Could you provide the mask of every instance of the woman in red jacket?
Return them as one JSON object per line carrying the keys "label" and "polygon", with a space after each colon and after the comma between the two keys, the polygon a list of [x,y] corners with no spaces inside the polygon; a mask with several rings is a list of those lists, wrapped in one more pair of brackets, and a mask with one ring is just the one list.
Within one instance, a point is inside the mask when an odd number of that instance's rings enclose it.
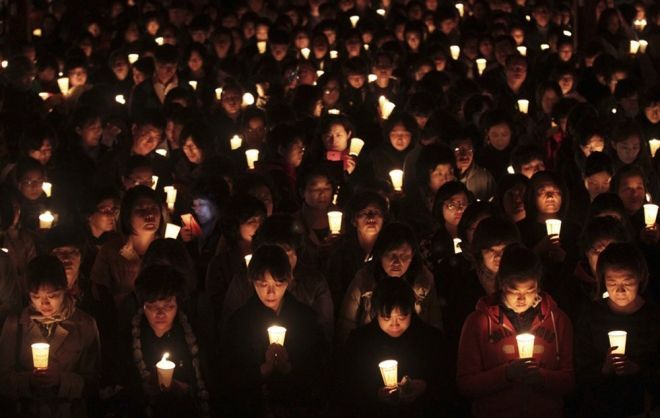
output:
{"label": "woman in red jacket", "polygon": [[[457,382],[460,391],[473,401],[473,417],[563,417],[563,396],[574,387],[572,348],[572,327],[569,319],[557,306],[551,297],[540,290],[539,284],[542,273],[541,262],[534,252],[515,244],[507,247],[502,257],[497,279],[498,292],[479,301],[475,310],[465,321],[460,339],[457,369]],[[516,335],[530,333],[535,336],[532,357],[519,359]]]}

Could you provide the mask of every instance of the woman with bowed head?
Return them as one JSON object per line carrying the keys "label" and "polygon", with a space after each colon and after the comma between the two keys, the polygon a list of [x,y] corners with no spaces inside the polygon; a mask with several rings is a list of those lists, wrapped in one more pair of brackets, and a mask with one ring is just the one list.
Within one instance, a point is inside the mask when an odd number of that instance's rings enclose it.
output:
{"label": "woman with bowed head", "polygon": [[[319,404],[319,377],[324,375],[322,368],[325,360],[326,344],[314,312],[291,295],[287,289],[293,277],[287,254],[281,247],[274,245],[264,245],[254,253],[248,268],[248,277],[254,287],[255,292],[243,306],[230,317],[225,335],[222,360],[224,384],[223,389],[227,397],[225,417],[260,417],[269,413],[276,416],[286,410],[298,412],[293,416],[309,416]],[[284,334],[276,338],[273,326],[283,327]]]}
{"label": "woman with bowed head", "polygon": [[422,320],[437,328],[442,328],[441,313],[432,273],[424,266],[418,248],[416,239],[410,227],[401,223],[391,223],[384,227],[380,233],[374,247],[372,260],[359,270],[347,290],[338,316],[337,331],[337,337],[340,342],[344,342],[352,329],[373,321],[372,300],[374,288],[383,280],[404,280],[410,284],[414,291],[416,297],[415,310]]}
{"label": "woman with bowed head", "polygon": [[[145,413],[149,416],[170,417],[192,416],[199,417],[210,417],[210,395],[212,383],[208,381],[214,374],[212,365],[207,361],[205,347],[199,339],[195,328],[184,309],[185,279],[177,270],[169,266],[155,264],[143,269],[136,281],[136,294],[141,306],[130,322],[130,331],[131,344],[126,346],[128,358],[126,363],[132,366],[125,384],[133,400],[136,414]],[[164,379],[163,366],[164,360],[171,362],[168,366],[173,368],[171,379]]]}
{"label": "woman with bowed head", "polygon": [[[472,400],[472,413],[474,417],[563,417],[563,396],[571,391],[574,384],[573,367],[572,327],[568,318],[556,305],[553,299],[540,289],[542,266],[539,257],[532,251],[518,245],[510,245],[504,251],[497,276],[497,292],[481,299],[473,313],[469,315],[464,324],[459,344],[457,370],[457,380],[459,391]],[[528,353],[522,352],[516,338],[521,334],[533,335],[534,339]]]}
{"label": "woman with bowed head", "polygon": [[[576,377],[584,392],[580,416],[589,417],[653,416],[657,413],[658,355],[660,344],[660,312],[656,304],[642,296],[649,281],[647,265],[640,250],[630,243],[611,243],[599,256],[596,270],[600,284],[607,290],[609,297],[592,302],[577,322],[575,335]],[[625,339],[613,340],[608,334],[613,331],[625,331]],[[649,411],[655,407],[655,414]]]}
{"label": "woman with bowed head", "polygon": [[[387,280],[379,283],[374,290],[372,307],[375,320],[354,330],[348,338],[340,379],[345,379],[345,384],[340,385],[345,388],[346,412],[353,414],[343,416],[368,417],[426,417],[437,416],[439,409],[443,407],[443,398],[448,397],[448,389],[453,378],[447,366],[447,349],[440,331],[419,319],[415,311],[415,293],[407,282],[400,280]],[[386,360],[397,360],[397,389],[385,388],[379,368],[379,363]]]}
{"label": "woman with bowed head", "polygon": [[[27,286],[29,294],[29,304],[20,314],[9,316],[5,322],[0,335],[0,395],[15,401],[16,409],[2,410],[10,416],[19,416],[18,411],[33,416],[87,417],[92,408],[88,410],[86,404],[96,399],[98,391],[100,347],[97,327],[93,318],[77,308],[73,297],[67,290],[67,278],[62,263],[54,256],[38,256],[29,263],[27,273]],[[49,343],[48,364],[36,366],[33,361],[33,343]]]}

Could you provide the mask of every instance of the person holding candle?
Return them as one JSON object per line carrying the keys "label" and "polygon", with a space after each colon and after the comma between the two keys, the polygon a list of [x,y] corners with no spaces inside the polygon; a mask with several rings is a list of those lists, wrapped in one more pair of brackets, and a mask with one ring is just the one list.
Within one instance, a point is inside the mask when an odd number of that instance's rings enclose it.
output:
{"label": "person holding candle", "polygon": [[19,282],[21,289],[21,293],[23,293],[24,280],[28,262],[37,255],[36,236],[30,231],[23,227],[20,221],[21,215],[20,196],[18,191],[11,187],[5,185],[0,187],[0,200],[2,206],[0,243],[0,247],[7,249],[6,253],[11,260],[12,268]]}
{"label": "person holding candle", "polygon": [[[345,399],[343,416],[378,417],[391,417],[434,416],[440,409],[448,407],[446,401],[450,398],[452,377],[447,366],[447,347],[441,332],[419,318],[415,310],[415,293],[407,282],[399,280],[387,280],[379,283],[374,290],[372,307],[375,320],[352,331],[344,349],[338,378]],[[396,360],[399,385],[395,391],[384,387],[378,363],[387,359]]]}
{"label": "person holding candle", "polygon": [[311,168],[320,165],[324,167],[332,177],[333,181],[338,184],[343,184],[356,169],[357,160],[356,157],[349,154],[350,148],[350,141],[353,134],[354,128],[349,119],[343,115],[329,115],[320,120],[318,129],[321,133],[320,142],[318,138],[312,142],[308,156],[303,166],[307,168]]}
{"label": "person holding candle", "polygon": [[456,159],[456,163],[458,170],[458,178],[474,196],[478,200],[488,201],[493,198],[496,186],[494,176],[488,171],[476,163],[474,156],[474,144],[472,139],[464,133],[459,135],[450,142],[450,146],[453,148]]}
{"label": "person holding candle", "polygon": [[[54,256],[39,256],[31,261],[28,267],[27,282],[30,304],[19,314],[8,317],[0,334],[0,395],[16,401],[22,412],[34,416],[53,416],[88,417],[87,405],[92,409],[98,392],[100,345],[97,327],[93,318],[76,307],[73,298],[67,290],[67,278],[61,262]],[[50,345],[47,368],[34,370],[31,343],[46,342]],[[10,416],[18,411],[2,410]]]}
{"label": "person holding candle", "polygon": [[[570,320],[557,306],[551,296],[540,289],[542,266],[540,258],[532,251],[518,245],[510,245],[504,249],[496,279],[497,289],[495,294],[483,298],[478,302],[476,311],[469,315],[464,324],[459,344],[457,370],[457,380],[459,391],[472,400],[472,413],[474,417],[563,417],[563,396],[570,393],[574,385],[573,370],[573,335]],[[518,359],[516,334],[529,333],[535,335],[533,354],[532,358]]]}
{"label": "person holding candle", "polygon": [[441,313],[432,273],[423,264],[416,239],[412,230],[409,226],[401,223],[390,223],[382,229],[374,246],[372,260],[359,270],[350,284],[344,296],[338,317],[336,334],[338,341],[342,342],[346,341],[350,331],[373,320],[372,303],[373,290],[382,280],[404,280],[410,284],[416,294],[415,310],[425,322],[437,328],[442,328]]}
{"label": "person holding candle", "polygon": [[[596,268],[599,282],[608,292],[609,297],[592,302],[577,323],[575,336],[575,363],[576,377],[583,394],[580,416],[616,417],[642,415],[649,412],[649,406],[657,406],[657,361],[660,344],[660,311],[655,303],[643,295],[649,282],[647,264],[641,252],[632,243],[612,243],[600,254]],[[614,354],[608,338],[608,331],[621,330],[627,332],[624,354]]]}
{"label": "person holding candle", "polygon": [[[303,417],[319,406],[320,384],[327,346],[313,310],[297,300],[288,291],[292,278],[292,272],[287,253],[278,245],[263,245],[255,251],[248,268],[248,278],[253,285],[255,291],[246,304],[233,314],[229,320],[222,349],[224,388],[227,398],[225,416],[259,417],[266,411],[295,410]],[[270,344],[267,329],[274,325],[286,328],[284,345]]]}
{"label": "person holding candle", "polygon": [[509,115],[501,111],[495,110],[486,112],[482,115],[479,122],[479,126],[484,136],[484,147],[477,146],[476,162],[482,167],[488,170],[497,182],[506,173],[510,162],[514,163],[514,168],[516,168],[513,152],[516,146],[517,139],[514,135],[513,124]]}
{"label": "person holding candle", "polygon": [[35,232],[39,230],[39,215],[49,208],[45,194],[42,187],[46,177],[46,170],[38,161],[32,158],[18,160],[15,175],[20,207],[20,222],[22,226],[28,230]]}
{"label": "person holding candle", "polygon": [[[142,271],[136,281],[136,294],[141,306],[130,322],[130,345],[126,344],[127,364],[133,365],[127,374],[126,386],[136,409],[135,413],[146,413],[166,417],[179,417],[183,416],[206,417],[211,416],[215,369],[207,354],[207,342],[200,339],[202,334],[198,333],[197,324],[192,321],[184,309],[185,279],[177,270],[170,266],[153,264]],[[171,384],[167,387],[160,385],[156,368],[164,353],[169,353],[168,359],[175,364]]]}
{"label": "person holding candle", "polygon": [[180,140],[184,158],[179,159],[174,167],[174,182],[177,192],[177,200],[178,204],[174,207],[185,208],[191,203],[192,199],[190,195],[195,183],[209,171],[209,165],[213,163],[214,152],[212,139],[208,130],[200,120],[194,122],[190,122],[184,126],[180,134]]}

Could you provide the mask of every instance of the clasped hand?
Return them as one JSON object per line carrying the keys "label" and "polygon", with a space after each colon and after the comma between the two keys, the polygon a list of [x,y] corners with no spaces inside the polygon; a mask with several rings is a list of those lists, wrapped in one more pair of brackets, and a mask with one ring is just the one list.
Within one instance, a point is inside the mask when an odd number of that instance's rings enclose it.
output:
{"label": "clasped hand", "polygon": [[512,361],[506,366],[506,376],[508,380],[518,383],[533,384],[537,384],[541,382],[540,368],[539,363],[532,358],[525,358]]}
{"label": "clasped hand", "polygon": [[265,361],[261,366],[261,372],[263,376],[267,376],[271,374],[275,371],[277,371],[282,374],[288,374],[291,370],[291,365],[289,361],[287,350],[280,344],[271,343],[265,353]]}

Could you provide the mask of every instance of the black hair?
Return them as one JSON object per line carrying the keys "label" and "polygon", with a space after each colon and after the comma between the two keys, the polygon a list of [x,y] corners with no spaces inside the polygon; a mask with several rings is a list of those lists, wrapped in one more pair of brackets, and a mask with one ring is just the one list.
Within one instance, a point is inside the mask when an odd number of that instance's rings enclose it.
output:
{"label": "black hair", "polygon": [[64,267],[60,260],[56,257],[52,255],[42,255],[34,257],[28,264],[26,273],[27,285],[27,291],[35,293],[42,287],[49,286],[56,290],[63,290],[68,288],[68,283]]}
{"label": "black hair", "polygon": [[118,191],[113,187],[106,187],[104,188],[95,188],[86,193],[81,196],[81,201],[78,206],[80,209],[80,215],[85,218],[93,215],[96,211],[98,204],[105,200],[110,199],[117,205],[119,205],[121,199]]}
{"label": "black hair", "polygon": [[141,155],[131,155],[128,159],[124,168],[123,177],[127,178],[138,169],[148,168],[152,170],[154,169],[152,161],[148,157]]}
{"label": "black hair", "polygon": [[585,253],[595,245],[598,241],[605,240],[612,240],[615,242],[630,242],[630,236],[624,224],[617,219],[611,216],[604,216],[590,219],[583,230],[580,240],[580,246],[583,253]]}
{"label": "black hair", "polygon": [[46,239],[48,250],[50,252],[59,247],[72,246],[76,248],[82,253],[85,246],[85,239],[83,230],[77,225],[64,225],[58,225],[47,232]]}
{"label": "black hair", "polygon": [[119,220],[119,228],[121,233],[127,237],[135,233],[131,223],[132,212],[139,200],[145,198],[151,200],[157,206],[160,213],[160,224],[158,228],[157,234],[161,235],[165,227],[166,219],[163,212],[163,207],[155,191],[146,186],[138,185],[128,190],[123,197],[121,204]]}
{"label": "black hair", "polygon": [[381,211],[384,218],[387,218],[389,207],[386,199],[380,194],[375,191],[366,190],[354,194],[349,201],[347,210],[348,214],[347,218],[350,220],[354,220],[358,213],[370,205],[376,205]]}
{"label": "black hair", "polygon": [[500,292],[515,283],[532,279],[537,281],[540,284],[543,272],[543,268],[542,263],[538,255],[533,251],[519,244],[513,244],[506,247],[502,256],[499,269],[496,278],[497,287]]}
{"label": "black hair", "polygon": [[174,296],[179,304],[183,299],[185,283],[184,277],[172,266],[158,264],[153,264],[143,269],[135,280],[135,291],[139,301],[142,303],[151,302],[167,299]]}
{"label": "black hair", "polygon": [[409,283],[403,280],[381,280],[374,288],[372,299],[372,313],[374,317],[378,316],[389,317],[394,309],[398,308],[401,313],[405,315],[411,314],[415,314],[415,303],[416,299],[414,291]]}
{"label": "black hair", "polygon": [[302,226],[289,214],[276,214],[266,219],[257,231],[253,238],[252,248],[256,249],[262,246],[275,245],[288,248],[295,251],[300,257],[303,247],[304,235]]}
{"label": "black hair", "polygon": [[482,262],[482,256],[481,251],[497,245],[508,245],[521,242],[520,234],[516,225],[510,220],[503,217],[494,216],[485,219],[480,222],[475,230],[471,245],[471,249],[474,259],[478,262]]}
{"label": "black hair", "polygon": [[168,44],[163,44],[165,45],[160,45],[155,49],[154,58],[157,63],[164,64],[178,64],[178,51],[176,47],[172,45]]}
{"label": "black hair", "polygon": [[456,172],[456,162],[455,155],[451,149],[446,145],[442,143],[429,145],[424,147],[415,166],[415,179],[418,185],[423,186],[428,186],[429,182],[429,174],[439,165],[450,165],[452,172]]}
{"label": "black hair", "polygon": [[262,218],[266,218],[266,209],[263,203],[258,199],[245,193],[240,193],[235,195],[229,200],[225,214],[222,220],[224,234],[229,243],[234,244],[238,243],[240,239],[239,231],[240,225],[244,223],[254,216],[258,216]]}
{"label": "black hair", "polygon": [[[467,231],[471,229],[475,222],[480,218],[487,218],[494,215],[494,209],[492,203],[489,202],[475,201],[466,208],[457,227],[457,235],[461,240],[463,245],[469,244],[468,243]],[[460,248],[464,249],[466,248],[462,247]]]}
{"label": "black hair", "polygon": [[614,166],[613,162],[611,158],[608,154],[601,152],[593,152],[586,158],[583,171],[583,179],[597,173],[602,172],[607,172],[611,177],[614,173]]}
{"label": "black hair", "polygon": [[619,242],[608,245],[604,251],[599,255],[596,270],[597,276],[602,289],[606,289],[605,282],[605,275],[608,270],[623,270],[628,271],[634,275],[638,281],[640,294],[644,292],[649,280],[649,274],[647,262],[642,252],[634,243],[628,242]]}
{"label": "black hair", "polygon": [[168,238],[158,238],[150,244],[142,259],[141,267],[142,271],[155,265],[170,267],[178,272],[184,280],[185,293],[188,297],[188,290],[194,290],[197,285],[197,280],[195,266],[194,262],[183,242],[179,240]]}
{"label": "black hair", "polygon": [[277,245],[264,245],[256,249],[253,254],[248,266],[248,279],[253,282],[258,281],[263,279],[266,273],[269,273],[274,280],[281,283],[291,280],[293,276],[289,259],[284,249]]}
{"label": "black hair", "polygon": [[472,201],[472,195],[464,184],[459,181],[455,180],[446,183],[441,186],[436,193],[432,209],[433,218],[442,222],[445,222],[443,211],[443,204],[453,196],[461,193],[465,194],[468,200],[469,205]]}
{"label": "black hair", "polygon": [[411,140],[407,149],[411,149],[418,143],[420,135],[419,127],[413,116],[406,112],[397,112],[395,111],[387,120],[384,124],[383,129],[385,139],[389,144],[389,135],[396,125],[401,124],[411,135]]}
{"label": "black hair", "polygon": [[612,185],[611,190],[617,194],[622,181],[625,179],[632,177],[640,177],[642,180],[645,188],[645,192],[648,192],[648,187],[647,178],[642,168],[637,165],[633,163],[625,165],[619,168],[616,174],[612,180]]}
{"label": "black hair", "polygon": [[535,145],[521,145],[514,148],[511,154],[511,163],[516,173],[520,173],[522,166],[532,161],[537,160],[544,161],[544,154],[542,149]]}
{"label": "black hair", "polygon": [[558,173],[550,171],[540,171],[535,173],[529,181],[526,192],[525,202],[526,218],[536,221],[538,213],[537,200],[537,190],[542,186],[548,183],[552,184],[559,188],[561,192],[561,206],[557,215],[558,219],[563,219],[563,216],[568,212],[569,196],[565,182]]}
{"label": "black hair", "polygon": [[381,260],[387,252],[398,248],[403,245],[407,244],[412,248],[413,258],[409,267],[404,276],[410,283],[414,282],[415,278],[422,269],[422,259],[419,251],[417,239],[411,227],[406,224],[394,222],[383,227],[374,245],[373,252],[373,264],[376,272],[375,275],[377,282],[387,276],[382,267]]}
{"label": "black hair", "polygon": [[41,164],[40,162],[30,157],[26,157],[19,160],[16,166],[16,181],[19,182],[30,172],[35,171],[39,172],[41,176],[45,178],[46,174],[46,170]]}
{"label": "black hair", "polygon": [[188,122],[182,129],[180,135],[179,142],[182,148],[188,138],[191,138],[196,147],[202,150],[203,160],[206,160],[213,156],[215,152],[212,135],[204,124],[201,121],[197,120]]}

